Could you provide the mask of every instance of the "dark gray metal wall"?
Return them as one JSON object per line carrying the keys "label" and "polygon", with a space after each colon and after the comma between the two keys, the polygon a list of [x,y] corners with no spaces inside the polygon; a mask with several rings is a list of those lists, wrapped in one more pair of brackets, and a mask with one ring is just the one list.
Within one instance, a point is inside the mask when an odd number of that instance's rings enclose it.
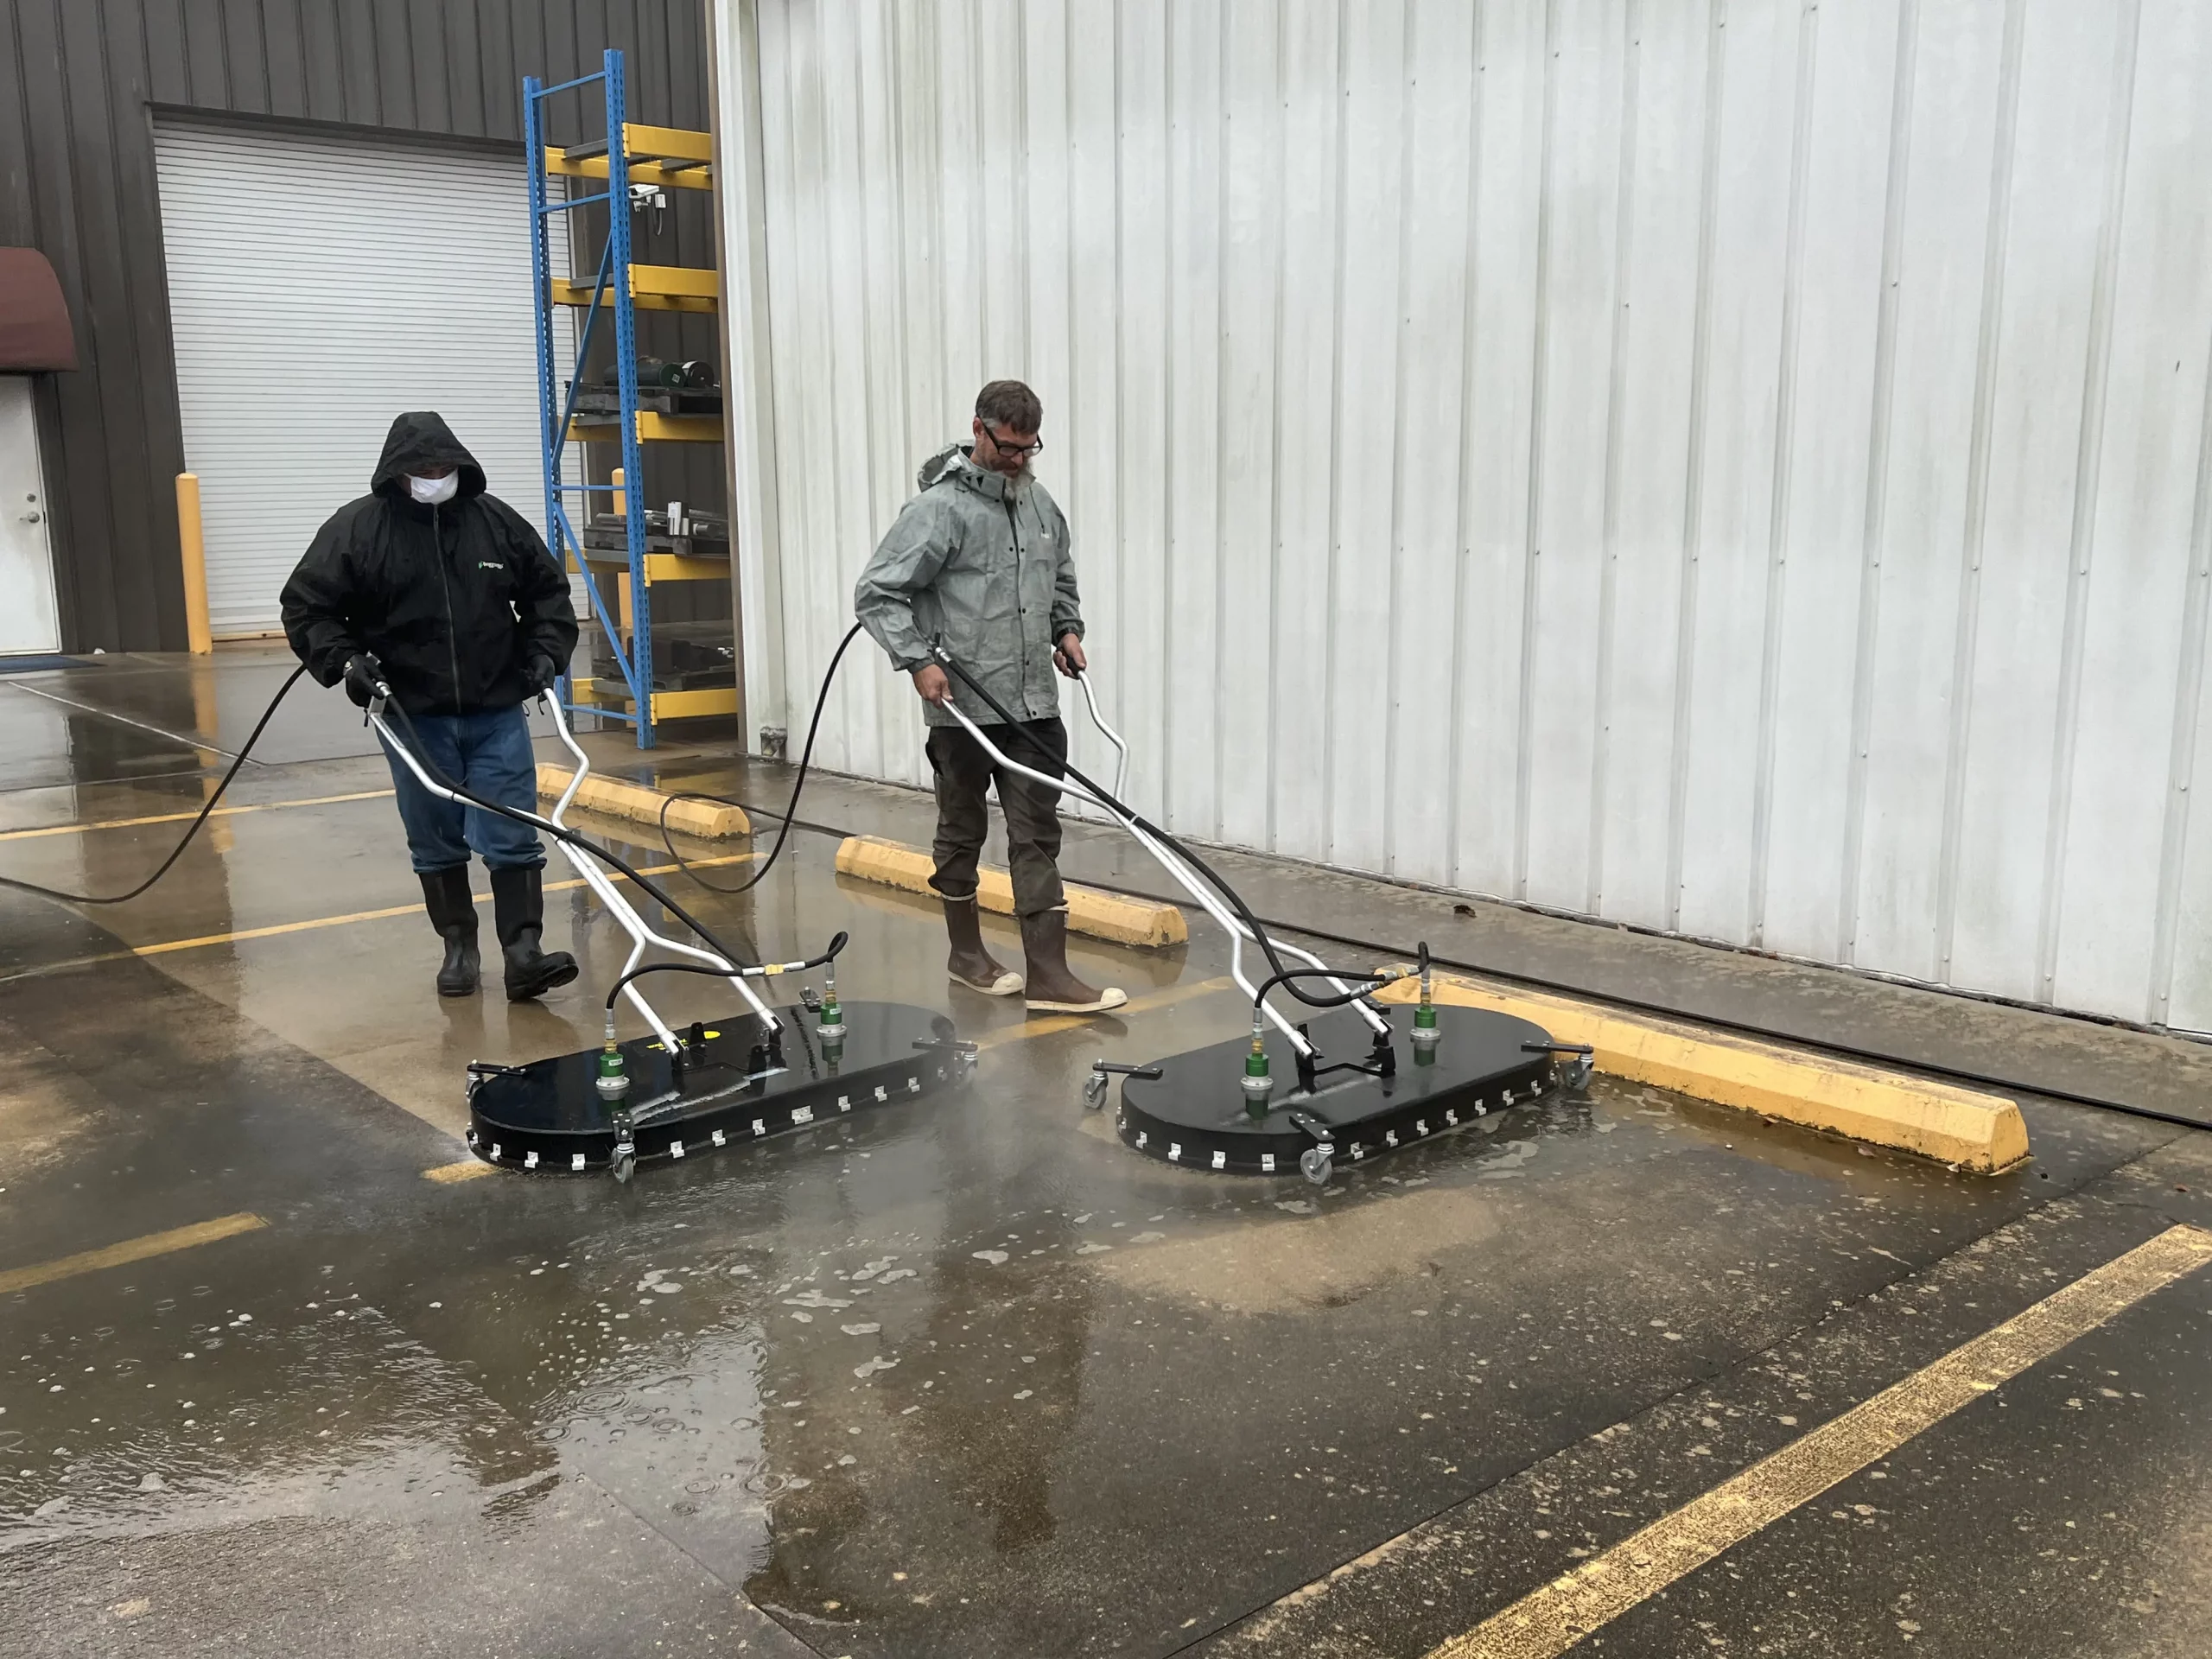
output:
{"label": "dark gray metal wall", "polygon": [[[75,373],[41,377],[41,434],[55,515],[55,554],[65,643],[72,650],[181,649],[186,644],[173,483],[183,463],[152,137],[157,108],[295,124],[311,123],[520,145],[520,79],[530,73],[556,81],[597,68],[606,47],[626,51],[632,120],[702,130],[709,124],[703,0],[0,0],[0,245],[34,245],[51,258],[70,307],[82,365]],[[639,248],[639,258],[702,265],[715,259],[708,195],[680,192],[664,232]],[[720,469],[704,454],[672,461],[673,478],[648,480],[654,493],[719,503]],[[713,355],[712,320],[683,319],[683,329],[649,331],[644,346],[665,354]]]}

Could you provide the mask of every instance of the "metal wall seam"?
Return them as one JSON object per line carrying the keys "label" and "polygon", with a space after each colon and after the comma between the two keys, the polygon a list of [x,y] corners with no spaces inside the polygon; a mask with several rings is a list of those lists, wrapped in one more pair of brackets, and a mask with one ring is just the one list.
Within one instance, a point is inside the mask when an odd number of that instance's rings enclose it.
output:
{"label": "metal wall seam", "polygon": [[2068,833],[2074,791],[2077,723],[2082,692],[2083,655],[2113,346],[2113,299],[2130,146],[2133,105],[2141,19],[2141,0],[2120,0],[2125,21],[2115,32],[2110,72],[2112,83],[2106,140],[2107,155],[2088,326],[2075,486],[2067,545],[2064,611],[2036,946],[2036,1000],[2052,1001],[2057,973]]}
{"label": "metal wall seam", "polygon": [[1835,914],[1839,962],[1856,964],[1859,945],[1859,893],[1863,870],[1868,786],[1868,762],[1874,713],[1873,685],[1881,610],[1881,552],[1885,530],[1896,378],[1898,298],[1915,81],[1919,0],[1899,0],[1891,105],[1878,315],[1859,598],[1855,615],[1852,716],[1843,855]]}

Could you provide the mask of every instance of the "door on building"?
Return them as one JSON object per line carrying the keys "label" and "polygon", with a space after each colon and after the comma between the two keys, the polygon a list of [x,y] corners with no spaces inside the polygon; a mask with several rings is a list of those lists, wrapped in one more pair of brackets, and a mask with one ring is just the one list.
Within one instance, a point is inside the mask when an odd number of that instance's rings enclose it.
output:
{"label": "door on building", "polygon": [[39,451],[30,377],[0,374],[0,654],[58,652],[60,638],[48,499]]}
{"label": "door on building", "polygon": [[278,630],[280,589],[318,528],[338,507],[365,493],[391,418],[403,410],[437,410],[483,466],[490,490],[544,528],[526,179],[519,159],[454,147],[165,122],[156,130],[165,251],[187,466],[200,477],[210,619],[216,637],[252,637]]}

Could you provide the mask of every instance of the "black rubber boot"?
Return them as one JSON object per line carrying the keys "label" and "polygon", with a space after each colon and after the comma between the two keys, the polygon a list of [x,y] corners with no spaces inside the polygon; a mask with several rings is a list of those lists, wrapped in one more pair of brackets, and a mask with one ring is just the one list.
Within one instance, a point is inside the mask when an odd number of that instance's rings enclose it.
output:
{"label": "black rubber boot", "polygon": [[478,918],[473,900],[467,864],[420,874],[426,908],[431,921],[445,944],[444,957],[436,975],[436,989],[441,997],[460,997],[474,994],[479,988],[480,963],[478,943]]}
{"label": "black rubber boot", "polygon": [[505,959],[505,985],[510,1001],[530,1001],[575,979],[579,970],[572,956],[565,952],[543,953],[540,946],[543,917],[542,868],[496,868],[490,871],[497,931]]}

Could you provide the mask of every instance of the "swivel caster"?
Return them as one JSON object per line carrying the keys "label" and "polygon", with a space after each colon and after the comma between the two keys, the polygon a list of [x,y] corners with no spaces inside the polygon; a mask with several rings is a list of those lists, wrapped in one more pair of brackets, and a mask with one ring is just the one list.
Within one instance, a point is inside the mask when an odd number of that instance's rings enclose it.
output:
{"label": "swivel caster", "polygon": [[1590,1045],[1528,1041],[1521,1045],[1523,1052],[1551,1055],[1550,1078],[1561,1090],[1575,1090],[1586,1087],[1592,1073],[1595,1052]]}
{"label": "swivel caster", "polygon": [[1084,1096],[1086,1109],[1095,1110],[1102,1107],[1107,1095],[1111,1077],[1116,1075],[1157,1082],[1164,1074],[1157,1065],[1136,1065],[1100,1059],[1095,1061],[1084,1085]]}
{"label": "swivel caster", "polygon": [[1307,1148],[1300,1154],[1299,1164],[1300,1173],[1308,1182],[1317,1186],[1325,1186],[1332,1176],[1332,1160],[1331,1151],[1326,1147],[1316,1146]]}
{"label": "swivel caster", "polygon": [[636,1157],[634,1146],[626,1143],[616,1147],[610,1160],[609,1171],[617,1183],[627,1183],[635,1173]]}

